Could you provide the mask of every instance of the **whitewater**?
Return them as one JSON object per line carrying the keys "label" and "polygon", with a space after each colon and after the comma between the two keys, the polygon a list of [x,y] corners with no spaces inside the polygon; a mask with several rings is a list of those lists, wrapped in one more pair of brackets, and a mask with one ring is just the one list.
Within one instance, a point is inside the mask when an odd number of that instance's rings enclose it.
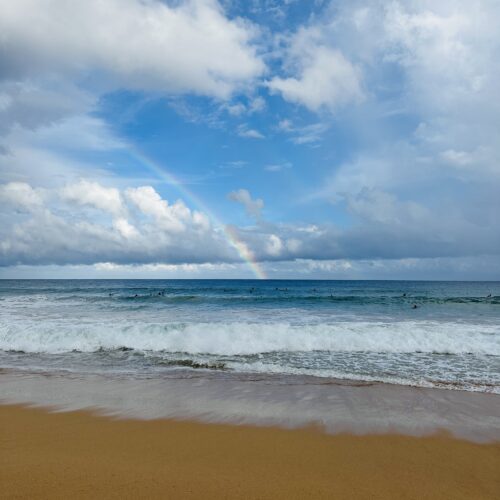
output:
{"label": "whitewater", "polygon": [[102,374],[140,378],[201,376],[220,377],[241,373],[265,376],[285,375],[290,382],[299,376],[350,380],[500,393],[500,283],[349,281],[159,280],[2,280],[0,284],[0,369],[40,372]]}

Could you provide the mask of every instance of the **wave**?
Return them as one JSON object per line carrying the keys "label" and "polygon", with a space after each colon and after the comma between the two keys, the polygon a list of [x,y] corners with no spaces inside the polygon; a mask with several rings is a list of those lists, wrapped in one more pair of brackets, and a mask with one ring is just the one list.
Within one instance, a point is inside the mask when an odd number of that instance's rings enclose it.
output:
{"label": "wave", "polygon": [[[345,295],[323,294],[292,294],[285,292],[278,294],[267,295],[256,293],[240,294],[242,293],[208,294],[193,293],[177,294],[163,294],[161,290],[142,292],[138,289],[138,293],[127,292],[126,294],[114,293],[97,295],[93,294],[68,294],[57,296],[52,299],[58,302],[70,302],[77,301],[108,304],[113,303],[139,304],[146,303],[171,303],[199,301],[199,302],[228,304],[235,303],[270,304],[277,304],[302,302],[351,304],[356,305],[411,305],[415,303],[420,305],[431,304],[473,304],[500,305],[500,296],[466,296],[444,297],[431,297],[423,295],[398,296],[386,295]],[[50,296],[45,299],[51,300]]]}
{"label": "wave", "polygon": [[339,322],[331,324],[251,323],[242,322],[212,323],[156,323],[130,322],[68,324],[64,322],[42,322],[19,321],[0,324],[0,349],[4,351],[23,351],[27,353],[61,353],[74,351],[91,352],[121,348],[146,351],[159,351],[177,353],[228,355],[247,355],[272,352],[306,352],[319,351],[346,352],[423,353],[500,355],[500,327],[496,325],[430,321],[399,321],[387,322],[363,321]]}

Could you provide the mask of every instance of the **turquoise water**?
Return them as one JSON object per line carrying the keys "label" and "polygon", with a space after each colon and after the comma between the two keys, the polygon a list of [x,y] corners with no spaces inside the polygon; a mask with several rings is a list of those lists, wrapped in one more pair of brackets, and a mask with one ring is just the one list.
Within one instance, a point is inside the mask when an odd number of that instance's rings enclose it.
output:
{"label": "turquoise water", "polygon": [[433,386],[500,393],[500,282],[318,281],[188,280],[1,280],[0,285],[0,368],[50,372],[101,373],[130,377],[185,377],[190,375],[215,377],[243,373],[265,375],[286,374],[288,382],[303,375],[423,386]]}

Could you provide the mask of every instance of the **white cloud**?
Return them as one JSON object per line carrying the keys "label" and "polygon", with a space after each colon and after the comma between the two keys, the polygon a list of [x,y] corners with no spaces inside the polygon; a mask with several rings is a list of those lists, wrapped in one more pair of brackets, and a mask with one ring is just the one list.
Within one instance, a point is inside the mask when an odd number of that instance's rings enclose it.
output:
{"label": "white cloud", "polygon": [[[115,188],[109,188],[92,181],[82,180],[78,183],[60,188],[45,189],[46,196],[40,196],[36,189],[27,184],[15,183],[0,185],[0,266],[19,264],[36,265],[59,264],[90,264],[104,262],[119,264],[127,263],[163,263],[168,264],[214,262],[239,262],[239,256],[223,236],[221,228],[213,228],[206,214],[190,209],[180,200],[171,205],[150,186],[127,189],[123,192]],[[98,209],[89,212],[88,207]]]}
{"label": "white cloud", "polygon": [[291,162],[282,162],[284,163],[270,164],[265,166],[264,168],[266,171],[273,172],[279,172],[284,170],[289,169],[293,166]]}
{"label": "white cloud", "polygon": [[277,235],[273,234],[271,234],[270,236],[269,234],[268,242],[266,246],[266,250],[269,255],[274,256],[280,256],[283,248],[283,244],[281,240]]}
{"label": "white cloud", "polygon": [[249,105],[249,109],[250,113],[258,113],[264,111],[266,107],[266,101],[260,96],[256,97],[250,101]]}
{"label": "white cloud", "polygon": [[107,77],[108,85],[118,88],[146,89],[177,93],[191,92],[225,99],[236,89],[262,74],[264,66],[252,44],[256,34],[256,28],[240,19],[229,20],[216,0],[188,0],[169,5],[158,0],[106,0],[67,1],[63,0],[17,0],[13,2],[5,1],[0,3],[0,30],[2,37],[0,45],[1,73],[4,78],[20,78],[57,73],[84,77],[95,71]]}
{"label": "white cloud", "polygon": [[313,111],[329,110],[334,111],[340,106],[349,103],[362,101],[363,93],[361,86],[361,73],[337,48],[325,46],[321,41],[321,33],[315,28],[302,28],[293,36],[287,55],[287,65],[293,68],[291,73],[297,75],[284,78],[280,77],[274,77],[266,84],[272,92],[279,92],[285,100],[302,105]]}
{"label": "white cloud", "polygon": [[[158,263],[170,265],[208,263],[239,263],[241,259],[220,228],[212,227],[206,214],[191,210],[181,200],[169,205],[150,185],[118,191],[122,205],[118,203],[112,189],[90,183],[91,196],[82,196],[80,188],[45,189],[42,195],[30,185],[13,183],[0,186],[0,266],[65,264],[82,265],[106,262],[119,265]],[[347,206],[359,223],[342,230],[332,225],[273,224],[261,219],[262,200],[254,200],[245,189],[230,193],[230,198],[243,204],[249,214],[257,219],[256,226],[241,228],[232,226],[229,230],[241,249],[259,261],[288,261],[298,259],[336,260],[399,259],[441,257],[465,257],[473,255],[496,255],[500,246],[500,231],[495,231],[499,221],[479,219],[470,214],[468,220],[454,210],[439,214],[416,202],[402,201],[392,194],[373,190],[365,190],[356,196],[346,197]],[[100,210],[87,210],[88,205]]]}
{"label": "white cloud", "polygon": [[103,119],[93,115],[97,99],[84,91],[77,90],[74,86],[57,79],[48,81],[13,82],[0,82],[0,93],[8,97],[9,105],[0,110],[0,182],[18,181],[32,183],[36,185],[59,185],[63,182],[74,182],[80,178],[103,178],[107,176],[102,160],[91,160],[89,153],[113,153],[125,150],[127,144],[120,139]]}
{"label": "white cloud", "polygon": [[125,238],[134,238],[140,236],[136,228],[128,222],[128,220],[122,217],[118,217],[113,223],[114,228]]}
{"label": "white cloud", "polygon": [[[269,262],[263,265],[266,273],[272,279],[295,279],[299,276],[310,279],[385,279],[389,276],[403,280],[442,279],[475,280],[480,279],[489,280],[500,277],[500,260],[496,257],[479,257],[453,258],[374,260],[324,260],[298,259],[294,261],[276,262]],[[37,278],[41,279],[68,278],[109,278],[121,279],[132,278],[146,279],[171,278],[185,278],[186,274],[199,278],[232,279],[230,278],[254,277],[247,265],[243,263],[162,264],[118,264],[110,262],[102,262],[91,265],[70,265],[60,266],[56,265],[32,266],[22,265],[0,268],[0,276],[5,279],[15,278]]]}
{"label": "white cloud", "polygon": [[262,199],[252,199],[252,198],[248,190],[244,189],[239,189],[228,194],[228,199],[242,204],[245,208],[247,214],[258,219],[261,217],[261,212],[264,206],[264,203]]}
{"label": "white cloud", "polygon": [[233,116],[239,116],[245,113],[247,109],[245,105],[242,103],[234,103],[236,104],[232,104],[226,105],[225,109],[227,109],[228,113]]}
{"label": "white cloud", "polygon": [[20,182],[11,182],[11,183],[0,185],[0,204],[4,204],[12,206],[17,209],[22,209],[30,211],[37,209],[42,206],[43,201],[39,193],[32,188],[29,184]]}
{"label": "white cloud", "polygon": [[324,133],[328,130],[329,126],[328,122],[319,122],[306,125],[297,126],[290,119],[283,119],[278,124],[277,129],[281,132],[291,135],[291,141],[296,144],[304,144],[314,146],[322,139]]}
{"label": "white cloud", "polygon": [[266,100],[260,96],[256,96],[256,97],[248,99],[248,102],[245,104],[240,101],[232,103],[227,103],[222,106],[222,109],[224,109],[232,116],[238,117],[246,114],[250,115],[255,113],[259,113],[265,110],[266,106]]}
{"label": "white cloud", "polygon": [[83,179],[76,183],[65,186],[61,191],[61,198],[68,201],[81,205],[85,205],[93,207],[118,217],[122,215],[125,211],[120,192],[115,188],[108,188],[104,187],[98,183],[89,181]]}
{"label": "white cloud", "polygon": [[[333,166],[314,195],[337,204],[336,209],[348,209],[353,226],[336,237],[343,247],[350,239],[351,255],[419,256],[468,255],[471,251],[498,254],[500,228],[497,215],[500,210],[500,147],[498,142],[500,105],[500,61],[498,57],[500,10],[498,3],[485,0],[470,2],[412,0],[403,2],[361,1],[334,3],[322,19],[315,19],[309,30],[316,33],[316,45],[335,48],[362,70],[365,99],[355,110],[346,110],[342,117],[344,134],[354,136],[357,146],[350,159]],[[281,124],[282,131],[292,134],[295,128],[289,120]]]}
{"label": "white cloud", "polygon": [[446,161],[453,165],[460,167],[465,167],[473,163],[473,159],[471,154],[464,151],[457,151],[453,149],[449,149],[442,152],[441,157]]}
{"label": "white cloud", "polygon": [[32,131],[44,126],[50,126],[58,121],[73,115],[88,112],[95,104],[96,98],[86,91],[79,89],[73,84],[54,77],[45,80],[31,81],[2,81],[0,76],[0,135],[5,135],[14,127],[18,127]]}
{"label": "white cloud", "polygon": [[144,186],[136,188],[130,188],[126,190],[126,195],[129,200],[136,205],[143,214],[153,218],[158,227],[164,230],[174,232],[183,232],[186,228],[186,223],[192,221],[192,214],[188,207],[180,200],[179,200],[171,206],[167,200],[163,200],[159,194],[150,186]]}
{"label": "white cloud", "polygon": [[240,137],[258,139],[264,139],[265,137],[262,133],[255,129],[248,128],[246,125],[240,125],[238,128],[238,134]]}

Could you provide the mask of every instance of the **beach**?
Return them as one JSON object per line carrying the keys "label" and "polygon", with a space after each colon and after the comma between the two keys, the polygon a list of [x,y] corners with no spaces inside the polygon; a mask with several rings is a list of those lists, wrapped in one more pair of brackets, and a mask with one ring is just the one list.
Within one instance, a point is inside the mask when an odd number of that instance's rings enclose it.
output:
{"label": "beach", "polygon": [[3,498],[295,498],[393,498],[480,499],[497,498],[500,485],[500,445],[496,443],[479,444],[452,438],[444,434],[419,438],[400,435],[328,435],[315,428],[289,430],[285,429],[197,423],[162,419],[145,421],[104,417],[86,412],[50,413],[45,410],[4,404],[0,409],[0,480]]}
{"label": "beach", "polygon": [[279,500],[500,500],[500,28],[500,0],[309,0],[0,0],[0,500],[212,499]]}
{"label": "beach", "polygon": [[166,281],[32,280],[3,282],[0,288],[0,493],[1,498],[134,498],[357,499],[491,499],[500,492],[500,387],[499,284],[483,283],[378,282]]}

